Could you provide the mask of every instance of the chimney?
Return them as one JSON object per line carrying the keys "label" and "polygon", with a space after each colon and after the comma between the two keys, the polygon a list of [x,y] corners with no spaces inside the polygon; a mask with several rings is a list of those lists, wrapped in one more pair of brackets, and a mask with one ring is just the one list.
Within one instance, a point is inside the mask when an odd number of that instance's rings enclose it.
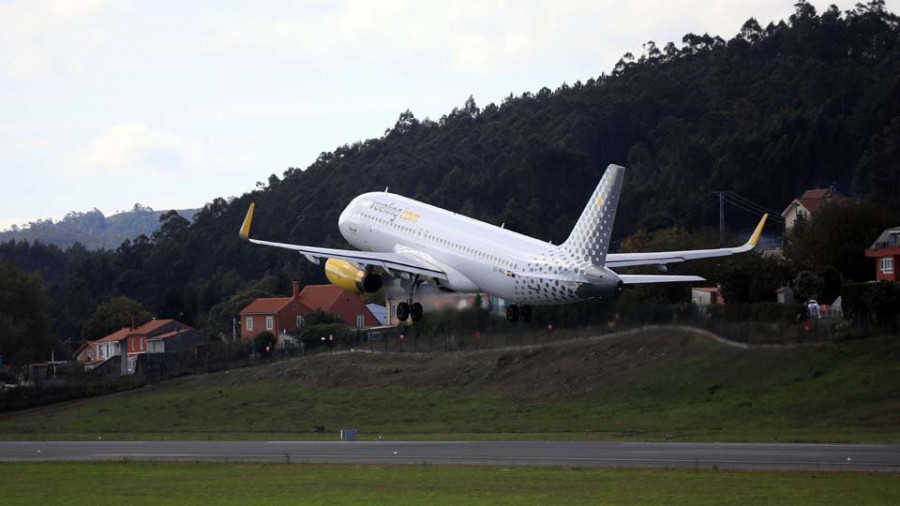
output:
{"label": "chimney", "polygon": [[300,295],[299,281],[293,281],[292,284],[292,296],[294,299],[298,299]]}

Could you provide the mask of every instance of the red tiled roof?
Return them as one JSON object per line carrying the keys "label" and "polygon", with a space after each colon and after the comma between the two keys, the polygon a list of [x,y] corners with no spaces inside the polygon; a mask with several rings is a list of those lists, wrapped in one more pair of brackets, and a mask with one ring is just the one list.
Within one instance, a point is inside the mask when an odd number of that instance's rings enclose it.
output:
{"label": "red tiled roof", "polygon": [[111,334],[97,340],[94,342],[112,342],[119,341],[126,338],[128,334],[132,332],[130,328],[123,328]]}
{"label": "red tiled roof", "polygon": [[341,296],[346,295],[355,295],[335,285],[328,284],[326,285],[307,285],[302,291],[300,295],[301,302],[313,309],[321,309],[326,311],[330,310]]}
{"label": "red tiled roof", "polygon": [[132,331],[136,334],[146,335],[149,337],[154,337],[153,333],[174,322],[176,329],[185,330],[192,330],[197,331],[194,328],[184,323],[171,319],[163,319],[159,320],[152,320]]}
{"label": "red tiled roof", "polygon": [[148,338],[148,340],[159,340],[172,338],[182,334],[190,333],[191,331],[199,333],[199,331],[188,326],[184,327],[179,329],[164,333],[154,336]]}
{"label": "red tiled roof", "polygon": [[[274,314],[279,312],[284,309],[287,305],[296,300],[290,297],[281,297],[279,298],[260,298],[255,300],[240,311],[240,314]],[[302,301],[296,301],[302,305],[300,306],[305,306]]]}
{"label": "red tiled roof", "polygon": [[841,202],[849,199],[838,192],[830,189],[814,189],[812,190],[807,190],[802,196],[797,199],[810,213],[816,213],[825,203],[832,202]]}
{"label": "red tiled roof", "polygon": [[148,334],[174,321],[175,320],[169,319],[154,319],[134,329],[134,333],[143,334]]}

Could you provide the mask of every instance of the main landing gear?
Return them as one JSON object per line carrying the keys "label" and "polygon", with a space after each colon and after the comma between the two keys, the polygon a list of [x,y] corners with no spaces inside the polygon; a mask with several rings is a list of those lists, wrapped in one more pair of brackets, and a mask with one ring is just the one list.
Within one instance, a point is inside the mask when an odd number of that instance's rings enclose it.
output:
{"label": "main landing gear", "polygon": [[531,321],[532,311],[530,306],[524,305],[520,307],[516,304],[512,304],[507,307],[506,314],[507,320],[512,323],[516,323],[519,319],[521,317],[525,323],[529,323]]}
{"label": "main landing gear", "polygon": [[423,308],[421,304],[417,302],[412,302],[412,298],[406,302],[402,302],[397,305],[396,312],[398,320],[405,321],[410,318],[415,322],[417,322],[421,320],[423,316]]}
{"label": "main landing gear", "polygon": [[421,321],[423,316],[423,308],[421,304],[417,302],[413,302],[414,291],[421,282],[417,274],[410,285],[408,300],[397,305],[396,314],[398,320],[404,322],[410,318],[415,322]]}

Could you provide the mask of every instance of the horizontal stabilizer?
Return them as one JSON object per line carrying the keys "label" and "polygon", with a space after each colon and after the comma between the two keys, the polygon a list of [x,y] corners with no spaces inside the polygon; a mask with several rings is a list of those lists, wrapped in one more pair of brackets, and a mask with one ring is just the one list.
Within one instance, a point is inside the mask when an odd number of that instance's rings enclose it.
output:
{"label": "horizontal stabilizer", "polygon": [[624,284],[642,284],[657,283],[680,282],[694,282],[705,281],[705,279],[699,276],[689,275],[635,275],[619,274],[618,276]]}

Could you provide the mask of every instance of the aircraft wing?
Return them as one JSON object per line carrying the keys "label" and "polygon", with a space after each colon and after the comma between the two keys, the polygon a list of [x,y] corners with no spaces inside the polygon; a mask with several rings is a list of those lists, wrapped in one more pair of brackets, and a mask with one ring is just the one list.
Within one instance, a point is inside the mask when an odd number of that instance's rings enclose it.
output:
{"label": "aircraft wing", "polygon": [[692,282],[705,281],[705,279],[699,276],[689,275],[637,275],[619,274],[618,276],[624,284],[641,284],[656,283],[679,282]]}
{"label": "aircraft wing", "polygon": [[764,214],[749,240],[741,246],[729,248],[659,252],[627,253],[607,254],[605,266],[610,268],[647,265],[661,265],[698,259],[728,256],[749,251],[756,247],[768,214]]}
{"label": "aircraft wing", "polygon": [[370,252],[351,250],[316,247],[251,239],[249,233],[255,205],[251,203],[239,233],[241,237],[255,244],[292,250],[304,255],[308,258],[333,258],[347,261],[358,264],[382,267],[390,271],[394,270],[446,280],[448,276],[442,269],[418,257],[401,253]]}

